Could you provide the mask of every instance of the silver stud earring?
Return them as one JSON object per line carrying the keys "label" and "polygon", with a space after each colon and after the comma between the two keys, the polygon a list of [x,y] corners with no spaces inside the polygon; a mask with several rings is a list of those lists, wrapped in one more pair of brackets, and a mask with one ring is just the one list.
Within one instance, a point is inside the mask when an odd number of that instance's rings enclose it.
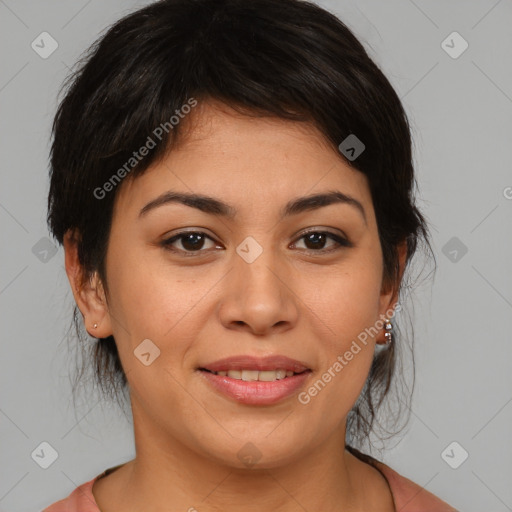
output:
{"label": "silver stud earring", "polygon": [[389,319],[387,317],[385,320],[385,345],[390,345],[392,342],[393,337],[392,336],[392,325]]}
{"label": "silver stud earring", "polygon": [[93,328],[95,328],[95,330],[98,326],[98,324],[96,323],[94,323]]}

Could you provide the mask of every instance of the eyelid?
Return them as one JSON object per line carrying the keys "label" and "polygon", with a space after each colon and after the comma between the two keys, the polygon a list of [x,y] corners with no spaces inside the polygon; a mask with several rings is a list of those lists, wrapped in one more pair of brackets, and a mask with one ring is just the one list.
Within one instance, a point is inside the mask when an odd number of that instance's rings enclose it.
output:
{"label": "eyelid", "polygon": [[[311,254],[316,254],[320,255],[336,251],[348,247],[353,247],[352,243],[349,239],[343,232],[339,233],[335,233],[326,228],[318,227],[311,227],[298,233],[295,237],[291,244],[294,245],[304,237],[311,233],[315,233],[324,234],[331,238],[336,243],[335,247],[324,249],[302,249],[302,251]],[[193,228],[179,231],[179,232],[166,237],[159,243],[164,249],[190,256],[206,254],[211,253],[211,249],[200,249],[196,251],[185,251],[181,249],[176,249],[171,246],[182,237],[190,233],[195,234],[200,234],[207,238],[216,244],[221,244],[216,239],[201,228]]]}
{"label": "eyelid", "polygon": [[299,238],[313,232],[314,233],[322,233],[346,239],[347,241],[349,240],[343,231],[339,230],[336,232],[329,230],[332,228],[328,228],[320,226],[314,226],[301,231],[295,236]]}
{"label": "eyelid", "polygon": [[353,244],[347,236],[343,233],[335,233],[325,228],[317,227],[313,227],[301,232],[296,236],[292,245],[294,245],[304,237],[311,233],[315,233],[324,234],[336,242],[336,246],[326,249],[321,249],[317,250],[309,249],[303,249],[304,252],[315,255],[316,254],[320,255],[329,253],[337,251],[343,248],[353,247]]}
{"label": "eyelid", "polygon": [[219,245],[219,242],[214,237],[210,235],[205,231],[203,231],[204,227],[199,229],[192,229],[179,231],[179,232],[174,234],[165,236],[159,243],[163,248],[172,252],[183,254],[190,256],[197,255],[201,255],[210,252],[210,249],[202,249],[195,251],[187,251],[180,249],[173,248],[172,244],[178,241],[183,237],[188,234],[200,234],[205,236],[203,237],[211,240],[215,244]]}

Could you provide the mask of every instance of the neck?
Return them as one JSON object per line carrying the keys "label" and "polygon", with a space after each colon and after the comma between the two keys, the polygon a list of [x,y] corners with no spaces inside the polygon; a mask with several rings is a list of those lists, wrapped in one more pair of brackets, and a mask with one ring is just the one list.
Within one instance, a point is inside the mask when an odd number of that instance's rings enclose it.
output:
{"label": "neck", "polygon": [[235,511],[259,512],[264,509],[280,512],[290,512],[300,510],[321,510],[325,511],[352,510],[349,506],[356,501],[356,491],[350,477],[350,455],[345,452],[343,443],[327,443],[299,461],[278,467],[266,468],[234,468],[205,459],[185,447],[173,445],[172,451],[164,452],[155,439],[155,445],[141,453],[131,462],[131,475],[127,487],[132,495],[129,502],[137,501],[138,509],[148,508],[150,502],[153,509],[209,512],[218,511],[228,512]]}
{"label": "neck", "polygon": [[250,467],[236,467],[194,450],[170,436],[169,432],[155,429],[153,425],[144,424],[142,429],[138,422],[134,422],[136,457],[111,474],[111,484],[101,483],[94,487],[94,496],[102,511],[121,510],[128,512],[145,509],[160,510],[179,510],[191,512],[227,512],[243,510],[247,512],[259,512],[264,509],[279,512],[295,512],[299,510],[321,510],[326,512],[363,510],[370,502],[371,486],[379,483],[374,471],[345,450],[345,425],[319,444],[285,462],[279,459],[262,464],[257,463]]}

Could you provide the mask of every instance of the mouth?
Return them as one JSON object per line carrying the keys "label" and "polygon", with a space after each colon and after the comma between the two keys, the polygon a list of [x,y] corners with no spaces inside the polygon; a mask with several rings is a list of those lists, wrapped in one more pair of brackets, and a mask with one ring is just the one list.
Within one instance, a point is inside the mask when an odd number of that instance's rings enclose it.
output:
{"label": "mouth", "polygon": [[[276,355],[264,357],[258,357],[247,355],[238,355],[219,360],[203,365],[198,369],[209,371],[213,373],[226,372],[226,376],[229,371],[250,372],[279,372],[280,378],[285,378],[287,373],[291,372],[296,373],[301,373],[310,369],[305,363],[288,357],[283,355]],[[234,373],[233,378],[239,378]],[[285,373],[284,377],[282,374],[283,370]]]}
{"label": "mouth", "polygon": [[253,405],[270,405],[281,401],[297,392],[299,388],[303,386],[308,377],[312,373],[312,369],[299,361],[283,356],[272,356],[265,358],[258,358],[250,356],[237,356],[213,362],[197,368],[198,373],[203,376],[208,385],[223,396],[244,404]]}
{"label": "mouth", "polygon": [[306,372],[310,372],[312,370],[305,370],[301,372],[295,372],[291,370],[282,369],[268,370],[235,369],[229,370],[211,371],[205,368],[199,368],[199,370],[211,373],[215,375],[226,377],[247,382],[257,381],[266,382],[272,382],[292,377],[295,375],[299,375]]}

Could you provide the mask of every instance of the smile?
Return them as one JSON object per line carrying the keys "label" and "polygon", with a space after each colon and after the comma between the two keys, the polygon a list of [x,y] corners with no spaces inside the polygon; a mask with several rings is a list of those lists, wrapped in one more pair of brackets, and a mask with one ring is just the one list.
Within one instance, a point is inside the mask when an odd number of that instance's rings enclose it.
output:
{"label": "smile", "polygon": [[[312,373],[312,370],[296,363],[287,363],[288,368],[277,367],[273,369],[267,367],[272,363],[259,361],[256,366],[266,366],[266,369],[254,369],[255,363],[242,365],[234,360],[219,363],[220,366],[227,366],[232,368],[217,369],[207,368],[197,368],[197,372],[203,378],[206,385],[216,393],[223,397],[241,404],[252,405],[274,405],[298,393]],[[232,367],[238,365],[237,369]],[[296,371],[290,368],[295,367]],[[243,366],[253,366],[248,368]]]}
{"label": "smile", "polygon": [[260,371],[244,369],[242,370],[235,370],[212,372],[216,375],[223,376],[227,376],[233,379],[241,380],[246,382],[257,381],[270,382],[283,379],[298,374],[290,370],[281,369]]}

